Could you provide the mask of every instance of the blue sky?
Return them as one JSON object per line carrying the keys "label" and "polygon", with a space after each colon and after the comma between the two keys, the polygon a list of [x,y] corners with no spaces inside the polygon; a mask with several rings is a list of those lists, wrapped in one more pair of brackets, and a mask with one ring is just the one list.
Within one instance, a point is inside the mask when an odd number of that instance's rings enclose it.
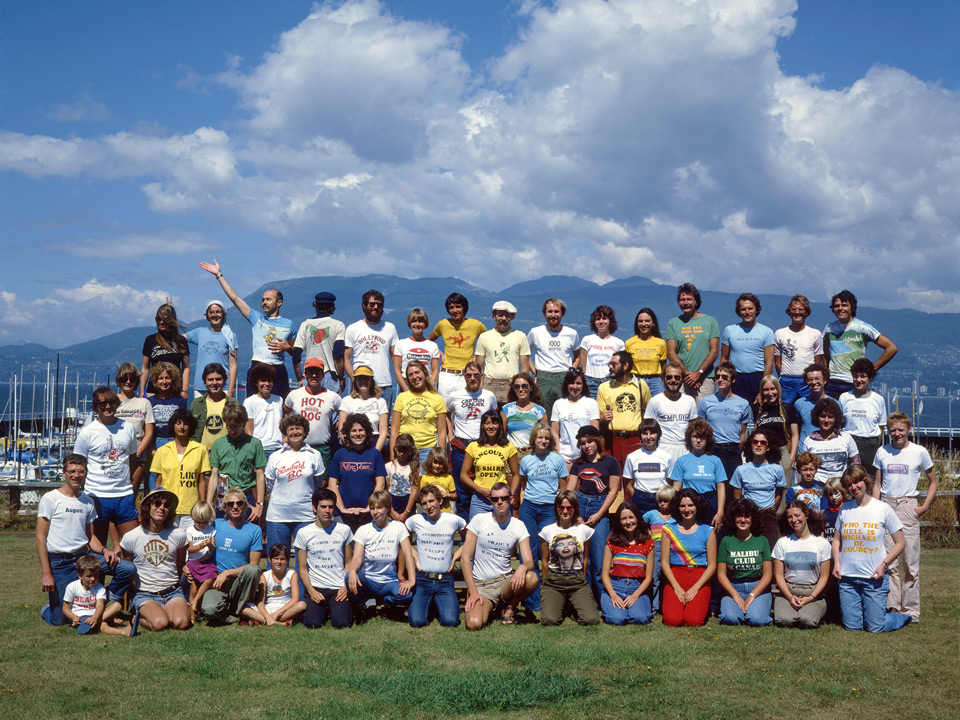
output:
{"label": "blue sky", "polygon": [[29,340],[59,347],[149,320],[166,293],[174,296],[183,317],[194,318],[217,289],[196,262],[216,256],[242,294],[277,278],[325,274],[455,275],[491,289],[558,271],[556,257],[569,258],[568,271],[599,282],[632,275],[729,291],[804,292],[819,301],[847,285],[867,304],[960,312],[960,65],[954,37],[960,15],[956,2],[799,2],[792,0],[572,0],[487,3],[354,0],[331,4],[254,2],[82,3],[61,1],[0,4],[0,344]]}

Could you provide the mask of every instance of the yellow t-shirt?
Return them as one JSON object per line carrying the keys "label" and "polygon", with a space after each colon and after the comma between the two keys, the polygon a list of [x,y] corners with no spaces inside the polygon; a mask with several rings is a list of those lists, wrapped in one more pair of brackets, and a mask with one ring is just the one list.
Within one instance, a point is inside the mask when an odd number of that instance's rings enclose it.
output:
{"label": "yellow t-shirt", "polygon": [[[428,485],[433,485],[438,487],[447,494],[451,494],[456,492],[456,487],[452,475],[448,474],[437,476],[428,474],[421,477],[420,486],[422,488]],[[448,513],[452,512],[451,502],[449,498],[445,498],[441,506],[443,512]]]}
{"label": "yellow t-shirt", "polygon": [[488,330],[482,323],[472,318],[465,318],[457,327],[447,318],[437,323],[432,332],[444,341],[444,360],[443,369],[462,370],[469,361],[473,360],[475,344],[480,334]]}
{"label": "yellow t-shirt", "polygon": [[473,458],[474,466],[474,482],[478,485],[488,489],[498,482],[508,482],[507,475],[509,468],[508,460],[517,454],[516,448],[510,443],[504,446],[482,446],[474,440],[466,449],[466,453]]}
{"label": "yellow t-shirt", "polygon": [[208,452],[212,449],[212,446],[215,441],[226,434],[222,413],[228,397],[226,395],[221,401],[215,402],[208,399],[205,400],[207,413],[201,441]]}
{"label": "yellow t-shirt", "polygon": [[409,433],[412,437],[418,450],[437,446],[439,415],[447,413],[444,399],[437,393],[428,391],[418,395],[406,390],[397,397],[393,410],[401,413],[401,422],[398,433]]}
{"label": "yellow t-shirt", "polygon": [[609,406],[613,414],[611,428],[616,431],[637,431],[644,416],[645,409],[650,400],[650,394],[647,384],[641,379],[633,376],[631,383],[621,383],[611,380],[601,384],[597,394],[597,401],[601,416]]}
{"label": "yellow t-shirt", "polygon": [[178,515],[190,514],[193,507],[200,499],[198,483],[201,475],[212,471],[207,450],[201,443],[191,440],[186,448],[182,459],[178,457],[175,440],[167,443],[155,452],[149,471],[159,474],[158,485],[178,496],[178,505],[176,511]]}
{"label": "yellow t-shirt", "polygon": [[625,342],[625,349],[632,357],[634,365],[632,372],[637,375],[645,376],[654,375],[661,375],[661,365],[667,361],[666,343],[663,339],[651,336],[648,340],[644,341],[635,335]]}

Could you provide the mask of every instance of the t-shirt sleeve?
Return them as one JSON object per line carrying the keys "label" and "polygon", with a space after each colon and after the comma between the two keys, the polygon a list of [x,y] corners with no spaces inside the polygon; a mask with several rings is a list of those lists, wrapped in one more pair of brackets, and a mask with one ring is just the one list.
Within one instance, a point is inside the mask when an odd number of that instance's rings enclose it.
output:
{"label": "t-shirt sleeve", "polygon": [[189,344],[198,344],[198,339],[201,328],[195,328],[184,334],[184,336]]}
{"label": "t-shirt sleeve", "polygon": [[723,330],[720,337],[721,344],[730,346],[730,326],[726,326]]}
{"label": "t-shirt sleeve", "polygon": [[717,320],[710,315],[710,320],[708,324],[706,329],[708,330],[707,335],[708,339],[719,338],[720,331],[719,330],[719,326]]}
{"label": "t-shirt sleeve", "polygon": [[733,487],[738,488],[742,488],[742,479],[741,474],[739,466],[734,472],[730,479],[729,484]]}
{"label": "t-shirt sleeve", "polygon": [[155,343],[154,336],[149,334],[144,340],[142,348],[142,355],[147,357],[151,357],[152,349]]}
{"label": "t-shirt sleeve", "polygon": [[374,470],[375,476],[386,476],[386,468],[382,453],[373,448],[374,458]]}

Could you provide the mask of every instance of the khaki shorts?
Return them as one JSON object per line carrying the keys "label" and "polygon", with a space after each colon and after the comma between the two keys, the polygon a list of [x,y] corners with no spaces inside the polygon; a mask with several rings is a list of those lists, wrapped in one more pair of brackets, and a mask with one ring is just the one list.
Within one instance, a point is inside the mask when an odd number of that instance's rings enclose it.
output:
{"label": "khaki shorts", "polygon": [[502,575],[492,578],[484,580],[475,580],[475,585],[478,593],[481,597],[490,601],[495,607],[504,601],[504,591],[514,572],[509,572]]}

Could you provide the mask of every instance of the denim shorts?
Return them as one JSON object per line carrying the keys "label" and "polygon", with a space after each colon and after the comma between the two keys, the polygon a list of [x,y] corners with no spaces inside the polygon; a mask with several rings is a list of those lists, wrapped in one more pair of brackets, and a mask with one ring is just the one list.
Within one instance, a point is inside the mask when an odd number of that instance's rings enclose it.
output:
{"label": "denim shorts", "polygon": [[139,514],[132,492],[131,494],[119,497],[107,497],[101,498],[93,495],[89,495],[94,502],[98,517],[97,520],[104,522],[110,521],[118,525],[139,519]]}
{"label": "denim shorts", "polygon": [[132,608],[139,609],[145,602],[152,601],[161,606],[165,606],[169,602],[174,599],[178,598],[187,601],[180,587],[176,587],[166,594],[162,594],[145,591],[138,591],[134,596],[130,603]]}

